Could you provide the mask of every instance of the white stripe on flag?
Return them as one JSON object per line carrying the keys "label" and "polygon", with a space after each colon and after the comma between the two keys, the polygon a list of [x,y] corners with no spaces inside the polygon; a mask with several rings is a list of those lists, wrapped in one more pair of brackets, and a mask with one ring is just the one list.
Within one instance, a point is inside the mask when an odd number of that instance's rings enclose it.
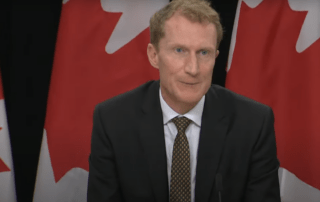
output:
{"label": "white stripe on flag", "polygon": [[51,202],[71,201],[78,202],[85,202],[86,200],[87,187],[88,177],[88,172],[80,168],[74,168],[69,171],[64,177],[59,180],[59,182],[55,183],[48,147],[46,130],[44,130],[41,149],[40,154],[41,163],[38,167],[36,183],[34,196],[33,201],[36,202],[44,202],[42,201]]}
{"label": "white stripe on flag", "polygon": [[5,164],[11,171],[4,172],[0,172],[0,202],[15,202],[16,200],[14,177],[13,165],[11,152],[11,148],[9,134],[7,122],[5,106],[5,102],[3,98],[0,101],[0,127],[2,128],[0,131],[0,161],[2,160]]}
{"label": "white stripe on flag", "polygon": [[279,171],[280,186],[281,194],[281,201],[284,202],[319,202],[320,200],[320,190],[317,189],[305,183],[295,176],[295,175],[284,168],[280,168]]}

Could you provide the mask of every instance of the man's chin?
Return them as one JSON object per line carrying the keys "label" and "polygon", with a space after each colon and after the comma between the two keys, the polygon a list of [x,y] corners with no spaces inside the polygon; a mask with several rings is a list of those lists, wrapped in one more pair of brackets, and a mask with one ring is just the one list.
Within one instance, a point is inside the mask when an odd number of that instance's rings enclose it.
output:
{"label": "man's chin", "polygon": [[191,95],[182,95],[180,98],[180,102],[187,105],[195,105],[201,100],[202,96],[200,95],[193,96]]}

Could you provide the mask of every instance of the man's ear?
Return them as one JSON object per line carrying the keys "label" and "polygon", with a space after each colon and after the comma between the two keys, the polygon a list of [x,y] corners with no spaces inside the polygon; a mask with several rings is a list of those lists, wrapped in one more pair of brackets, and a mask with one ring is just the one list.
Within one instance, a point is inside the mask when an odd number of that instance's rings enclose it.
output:
{"label": "man's ear", "polygon": [[217,58],[219,54],[219,50],[216,51],[216,56],[215,57]]}
{"label": "man's ear", "polygon": [[150,43],[149,43],[147,47],[147,52],[148,58],[150,63],[154,68],[159,69],[158,62],[158,54],[154,45]]}

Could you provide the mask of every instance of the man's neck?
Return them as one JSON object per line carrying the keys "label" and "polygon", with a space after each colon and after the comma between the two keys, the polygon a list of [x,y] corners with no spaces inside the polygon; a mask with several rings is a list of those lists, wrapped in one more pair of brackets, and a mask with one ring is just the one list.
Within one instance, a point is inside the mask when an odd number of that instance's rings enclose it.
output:
{"label": "man's neck", "polygon": [[164,97],[165,102],[176,112],[181,115],[185,114],[195,107],[197,103],[190,104],[180,103],[170,103],[170,101],[168,102]]}

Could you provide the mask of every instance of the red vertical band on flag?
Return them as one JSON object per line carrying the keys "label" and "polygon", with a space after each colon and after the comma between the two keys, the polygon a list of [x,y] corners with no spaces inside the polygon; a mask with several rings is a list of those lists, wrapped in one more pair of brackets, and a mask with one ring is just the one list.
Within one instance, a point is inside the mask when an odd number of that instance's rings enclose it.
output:
{"label": "red vertical band on flag", "polygon": [[253,9],[242,3],[239,18],[235,49],[233,55],[231,67],[227,75],[226,87],[236,92],[266,104],[273,108],[275,115],[275,125],[278,155],[281,165],[306,183],[316,188],[320,189],[320,123],[320,62],[319,58],[320,48],[320,40],[316,41],[304,51],[299,54],[296,50],[296,44],[299,37],[300,31],[305,19],[307,12],[301,12],[293,11],[290,7],[287,0],[268,1],[266,0]]}
{"label": "red vertical band on flag", "polygon": [[3,87],[2,82],[2,75],[0,71],[0,100],[3,99],[4,99]]}
{"label": "red vertical band on flag", "polygon": [[47,132],[49,152],[56,182],[70,170],[77,167],[84,169],[88,171],[88,159],[90,151],[90,147],[92,123],[92,116],[95,105],[109,98],[132,89],[149,80],[154,79],[158,79],[158,71],[150,65],[147,58],[146,49],[149,42],[149,29],[146,29],[131,41],[113,54],[106,53],[105,47],[122,13],[110,13],[103,11],[99,0],[78,0],[76,1],[70,1],[63,5],[55,53],[55,57],[51,79],[48,101],[45,128]]}

